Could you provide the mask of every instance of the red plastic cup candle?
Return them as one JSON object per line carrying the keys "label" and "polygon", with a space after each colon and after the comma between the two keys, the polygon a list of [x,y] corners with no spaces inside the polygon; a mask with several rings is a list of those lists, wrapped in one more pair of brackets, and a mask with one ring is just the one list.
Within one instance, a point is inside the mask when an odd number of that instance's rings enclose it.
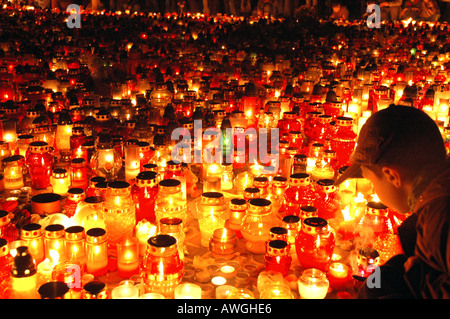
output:
{"label": "red plastic cup candle", "polygon": [[346,288],[347,283],[348,283],[350,278],[350,274],[349,267],[345,264],[338,262],[334,262],[330,264],[328,272],[328,276],[327,276],[330,283],[330,287],[335,290],[342,290]]}

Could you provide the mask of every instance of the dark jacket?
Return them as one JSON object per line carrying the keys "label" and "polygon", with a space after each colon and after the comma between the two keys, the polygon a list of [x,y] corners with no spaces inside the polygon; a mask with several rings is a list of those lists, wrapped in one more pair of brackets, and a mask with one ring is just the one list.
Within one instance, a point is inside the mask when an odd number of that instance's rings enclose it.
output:
{"label": "dark jacket", "polygon": [[434,168],[420,177],[415,183],[410,201],[413,213],[417,215],[417,236],[415,248],[415,255],[418,259],[410,270],[405,274],[405,280],[412,290],[415,298],[431,298],[435,299],[450,298],[450,166],[448,160],[444,165]]}

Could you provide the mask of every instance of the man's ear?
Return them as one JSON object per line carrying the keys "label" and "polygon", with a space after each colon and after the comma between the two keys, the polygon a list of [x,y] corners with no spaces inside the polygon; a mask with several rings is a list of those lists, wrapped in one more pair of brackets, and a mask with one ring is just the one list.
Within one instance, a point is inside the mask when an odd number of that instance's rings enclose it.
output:
{"label": "man's ear", "polygon": [[403,185],[403,182],[402,177],[399,171],[399,170],[394,167],[383,166],[381,170],[384,176],[394,187],[399,188]]}

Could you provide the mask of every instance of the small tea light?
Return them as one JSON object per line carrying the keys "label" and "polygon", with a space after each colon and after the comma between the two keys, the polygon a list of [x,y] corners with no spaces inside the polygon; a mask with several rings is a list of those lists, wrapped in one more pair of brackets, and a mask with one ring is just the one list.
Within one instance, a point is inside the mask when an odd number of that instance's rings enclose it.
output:
{"label": "small tea light", "polygon": [[329,286],[329,282],[325,275],[325,273],[318,269],[311,268],[303,271],[301,276],[298,281],[298,288],[300,295],[302,299],[324,299],[327,294]]}
{"label": "small tea light", "polygon": [[212,278],[211,281],[212,284],[217,287],[220,286],[225,285],[227,283],[227,279],[225,277],[221,276],[216,276]]}
{"label": "small tea light", "polygon": [[223,277],[227,278],[231,278],[235,276],[237,271],[236,271],[235,267],[234,267],[230,265],[225,265],[220,268],[220,271]]}
{"label": "small tea light", "polygon": [[140,296],[139,299],[165,299],[164,295],[163,295],[159,293],[149,292],[151,293],[146,293]]}
{"label": "small tea light", "polygon": [[201,299],[202,290],[201,287],[195,284],[191,283],[182,283],[175,288],[174,295],[174,299]]}
{"label": "small tea light", "polygon": [[114,288],[111,292],[111,298],[114,299],[137,299],[139,296],[139,292],[138,288],[133,285],[129,284],[123,284],[125,285],[120,285]]}
{"label": "small tea light", "polygon": [[218,287],[217,287],[215,291],[215,295],[216,299],[227,299],[229,295],[237,290],[237,288],[233,286],[229,285],[223,285]]}

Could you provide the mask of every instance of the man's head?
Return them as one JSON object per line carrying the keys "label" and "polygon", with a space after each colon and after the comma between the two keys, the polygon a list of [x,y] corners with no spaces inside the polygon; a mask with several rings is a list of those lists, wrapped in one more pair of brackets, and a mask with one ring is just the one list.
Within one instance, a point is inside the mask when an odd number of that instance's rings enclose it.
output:
{"label": "man's head", "polygon": [[443,138],[435,122],[425,113],[413,107],[398,105],[391,106],[372,115],[363,126],[359,134],[356,147],[350,159],[352,164],[336,182],[337,185],[347,178],[363,176],[372,182],[375,192],[384,204],[402,213],[409,212],[408,199],[414,179],[421,170],[432,165],[446,160],[446,153]]}
{"label": "man's head", "polygon": [[331,5],[333,11],[335,12],[339,12],[341,8],[341,1],[339,0],[332,0]]}

